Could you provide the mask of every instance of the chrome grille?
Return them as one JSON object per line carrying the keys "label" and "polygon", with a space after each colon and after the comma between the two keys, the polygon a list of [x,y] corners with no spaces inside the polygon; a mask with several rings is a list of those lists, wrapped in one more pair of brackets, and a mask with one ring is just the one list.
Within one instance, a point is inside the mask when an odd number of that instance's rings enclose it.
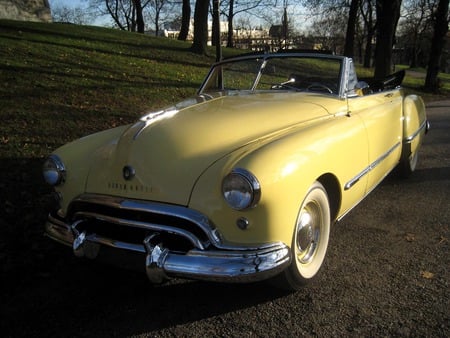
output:
{"label": "chrome grille", "polygon": [[213,225],[203,215],[185,207],[135,200],[130,200],[107,196],[89,194],[80,196],[71,203],[68,210],[67,218],[72,224],[76,224],[76,231],[90,233],[114,240],[135,244],[142,244],[145,238],[152,234],[158,234],[161,241],[169,249],[178,252],[186,252],[194,248],[204,250],[212,244],[220,247],[220,239]]}

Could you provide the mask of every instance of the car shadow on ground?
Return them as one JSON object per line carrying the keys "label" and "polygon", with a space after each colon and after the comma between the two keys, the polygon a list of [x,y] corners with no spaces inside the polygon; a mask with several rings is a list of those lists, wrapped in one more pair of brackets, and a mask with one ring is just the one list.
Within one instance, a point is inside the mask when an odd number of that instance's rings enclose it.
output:
{"label": "car shadow on ground", "polygon": [[[15,292],[4,297],[1,314],[4,327],[0,328],[8,336],[25,336],[37,334],[60,335],[115,335],[126,336],[155,331],[218,316],[275,300],[282,297],[289,297],[291,293],[277,289],[267,283],[237,284],[227,284],[180,280],[174,280],[158,286],[151,285],[144,274],[111,267],[107,265],[72,257],[69,249],[55,247],[53,254],[57,255],[58,259],[53,259],[53,266],[35,275],[33,281],[26,277],[24,282],[18,281],[14,288]],[[307,293],[298,296],[298,301],[305,302],[304,309],[311,300]]]}

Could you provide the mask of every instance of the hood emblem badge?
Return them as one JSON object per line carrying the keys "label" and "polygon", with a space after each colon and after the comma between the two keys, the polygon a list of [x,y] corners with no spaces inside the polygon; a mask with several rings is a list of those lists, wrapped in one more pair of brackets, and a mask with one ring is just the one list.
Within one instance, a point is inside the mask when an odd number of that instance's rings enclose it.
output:
{"label": "hood emblem badge", "polygon": [[126,180],[130,180],[135,176],[136,172],[134,168],[128,165],[125,165],[122,170],[123,178]]}

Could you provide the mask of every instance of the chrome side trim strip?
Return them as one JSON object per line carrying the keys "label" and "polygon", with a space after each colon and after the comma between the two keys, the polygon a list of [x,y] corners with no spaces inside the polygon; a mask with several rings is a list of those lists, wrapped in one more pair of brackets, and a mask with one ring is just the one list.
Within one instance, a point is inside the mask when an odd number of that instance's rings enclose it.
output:
{"label": "chrome side trim strip", "polygon": [[349,189],[358,182],[361,178],[367,174],[375,168],[385,159],[397,148],[401,145],[401,142],[398,142],[385,153],[378,158],[353,178],[345,184],[344,189],[344,190],[348,190]]}
{"label": "chrome side trim strip", "polygon": [[345,216],[357,206],[377,187],[384,179],[387,175],[389,175],[396,166],[396,163],[391,169],[387,171],[385,175],[375,184],[374,184],[372,188],[368,191],[352,206],[347,210],[340,216],[338,217],[336,221],[338,222],[342,220]]}
{"label": "chrome side trim strip", "polygon": [[427,121],[425,120],[420,126],[417,130],[417,131],[413,133],[413,134],[406,138],[404,142],[406,143],[410,143],[419,135],[421,131],[427,127]]}
{"label": "chrome side trim strip", "polygon": [[350,180],[350,181],[345,184],[344,189],[344,190],[348,190],[349,189],[354,185],[364,176],[370,171],[371,171],[371,166],[368,166],[361,172],[356,176]]}

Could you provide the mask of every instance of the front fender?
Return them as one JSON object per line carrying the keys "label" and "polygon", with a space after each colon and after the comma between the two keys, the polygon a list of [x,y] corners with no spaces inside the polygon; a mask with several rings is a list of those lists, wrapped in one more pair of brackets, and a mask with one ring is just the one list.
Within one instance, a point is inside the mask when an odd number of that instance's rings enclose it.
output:
{"label": "front fender", "polygon": [[[343,186],[363,168],[367,166],[367,137],[359,116],[329,116],[309,125],[300,127],[276,138],[254,143],[238,150],[217,162],[201,175],[194,187],[190,200],[189,207],[197,210],[208,216],[223,235],[225,242],[254,245],[259,243],[276,242],[280,241],[290,246],[294,227],[300,206],[310,186],[323,175],[333,176],[338,183],[342,200],[332,203],[339,206],[338,215],[351,207],[365,194],[366,182],[364,178],[348,190],[344,191]],[[261,184],[261,199],[257,206],[249,210],[237,211],[230,208],[223,199],[221,189],[222,179],[234,168],[244,168],[253,173]],[[241,218],[245,218],[250,226],[245,230],[241,230],[236,224]]]}
{"label": "front fender", "polygon": [[72,199],[85,192],[85,187],[91,165],[96,162],[107,156],[115,146],[119,137],[129,126],[123,126],[89,135],[65,145],[54,151],[54,154],[58,155],[62,160],[66,169],[66,180],[62,185],[55,187],[55,191],[62,193],[61,207],[63,211],[66,211],[68,206]]}

